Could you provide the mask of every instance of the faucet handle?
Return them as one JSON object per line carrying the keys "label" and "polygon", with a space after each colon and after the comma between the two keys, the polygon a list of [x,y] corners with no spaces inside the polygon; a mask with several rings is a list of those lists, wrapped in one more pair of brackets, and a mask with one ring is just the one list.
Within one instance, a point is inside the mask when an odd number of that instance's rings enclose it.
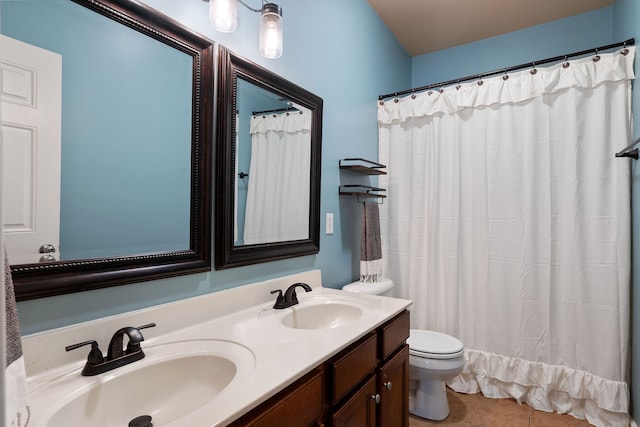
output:
{"label": "faucet handle", "polygon": [[104,356],[99,348],[98,343],[94,340],[87,341],[71,345],[64,347],[67,352],[77,349],[86,345],[91,345],[91,349],[87,357],[87,365],[96,365],[104,363]]}
{"label": "faucet handle", "polygon": [[[139,336],[140,340],[138,341],[130,339],[127,345],[127,347],[125,351],[125,354],[130,354],[139,351],[141,351],[140,345],[140,341],[144,341],[144,337],[140,333]],[[150,323],[134,328],[134,329],[138,330],[139,334],[139,330],[154,327],[157,325],[154,323]]]}
{"label": "faucet handle", "polygon": [[154,327],[157,325],[154,323],[151,323],[147,324],[140,326],[135,329],[139,329],[138,330]]}
{"label": "faucet handle", "polygon": [[278,293],[278,295],[275,303],[273,307],[275,309],[279,309],[284,308],[287,306],[285,304],[283,295],[282,290],[278,289],[277,290],[273,290],[269,293],[273,294]]}

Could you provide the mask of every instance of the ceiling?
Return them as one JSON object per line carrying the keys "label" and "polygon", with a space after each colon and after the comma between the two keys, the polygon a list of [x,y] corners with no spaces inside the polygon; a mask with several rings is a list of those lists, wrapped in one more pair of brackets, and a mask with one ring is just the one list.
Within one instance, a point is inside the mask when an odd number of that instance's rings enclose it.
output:
{"label": "ceiling", "polygon": [[612,5],[614,0],[367,0],[411,56],[415,56],[491,37]]}

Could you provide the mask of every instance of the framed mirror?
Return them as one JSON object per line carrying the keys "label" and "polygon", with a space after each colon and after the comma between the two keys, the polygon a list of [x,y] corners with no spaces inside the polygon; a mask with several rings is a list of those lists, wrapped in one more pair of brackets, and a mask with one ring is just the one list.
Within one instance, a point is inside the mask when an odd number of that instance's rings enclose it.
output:
{"label": "framed mirror", "polygon": [[[49,0],[40,2],[3,2],[2,7],[2,34],[59,55],[62,61],[61,138],[59,205],[59,249],[54,244],[48,260],[36,251],[43,261],[21,262],[6,239],[17,300],[25,300],[211,270],[211,228],[213,84],[213,42],[136,0]],[[3,121],[5,161],[15,161],[11,147],[20,142],[19,134]],[[5,221],[4,230],[7,236],[8,224],[16,221]],[[12,132],[18,136],[14,140],[5,136]]]}
{"label": "framed mirror", "polygon": [[319,252],[321,143],[323,102],[321,98],[252,62],[236,55],[219,45],[218,74],[216,199],[215,203],[216,227],[215,268],[222,269],[312,254]]}

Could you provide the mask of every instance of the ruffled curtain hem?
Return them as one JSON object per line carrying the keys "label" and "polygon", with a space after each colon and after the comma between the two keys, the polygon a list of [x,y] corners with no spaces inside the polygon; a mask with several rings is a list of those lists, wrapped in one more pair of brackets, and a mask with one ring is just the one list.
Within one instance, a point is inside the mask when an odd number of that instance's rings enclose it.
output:
{"label": "ruffled curtain hem", "polygon": [[585,419],[592,425],[606,427],[628,427],[631,420],[628,413],[629,401],[629,390],[626,382],[609,380],[581,370],[488,353],[481,351],[466,349],[465,354],[465,368],[461,374],[446,383],[455,391],[470,394],[480,392],[485,396],[491,398],[513,398],[519,403],[525,403],[537,410],[571,415],[579,419]]}

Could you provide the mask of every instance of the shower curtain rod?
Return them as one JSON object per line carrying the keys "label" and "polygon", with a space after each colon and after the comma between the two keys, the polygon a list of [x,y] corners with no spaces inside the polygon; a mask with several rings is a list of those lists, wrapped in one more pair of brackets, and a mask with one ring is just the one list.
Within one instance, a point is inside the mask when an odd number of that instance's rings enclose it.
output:
{"label": "shower curtain rod", "polygon": [[274,113],[292,111],[298,111],[298,109],[294,107],[287,107],[285,108],[275,109],[260,111],[254,111],[253,110],[252,115],[258,115],[268,113]]}
{"label": "shower curtain rod", "polygon": [[554,57],[501,69],[460,78],[420,87],[379,96],[378,99],[382,101],[387,98],[395,97],[436,88],[440,88],[446,86],[459,83],[483,78],[528,68],[534,68],[539,65],[555,62],[578,56],[582,56],[592,53],[596,54],[600,51],[611,49],[619,47],[624,47],[635,44],[635,39],[632,38],[625,41],[564,55]]}

